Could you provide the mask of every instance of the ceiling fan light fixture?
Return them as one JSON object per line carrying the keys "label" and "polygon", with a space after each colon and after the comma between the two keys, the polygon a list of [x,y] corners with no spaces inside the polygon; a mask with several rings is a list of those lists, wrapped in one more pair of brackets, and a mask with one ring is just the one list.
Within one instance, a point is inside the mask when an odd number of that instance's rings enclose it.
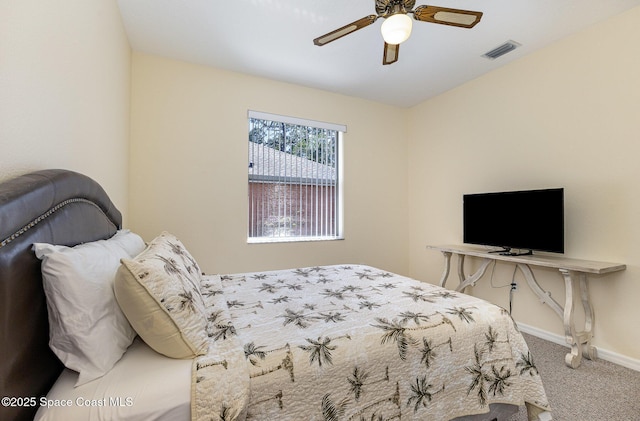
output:
{"label": "ceiling fan light fixture", "polygon": [[401,13],[397,13],[386,18],[382,24],[381,28],[381,32],[384,40],[387,44],[396,45],[400,44],[408,39],[411,33],[412,27],[412,20],[408,15]]}
{"label": "ceiling fan light fixture", "polygon": [[383,66],[395,63],[398,59],[399,45],[409,38],[412,30],[413,20],[465,28],[472,28],[479,22],[483,14],[482,12],[423,5],[414,8],[416,0],[374,0],[376,13],[369,15],[312,40],[316,46],[322,46],[355,32],[372,24],[382,17],[381,33],[384,40]]}

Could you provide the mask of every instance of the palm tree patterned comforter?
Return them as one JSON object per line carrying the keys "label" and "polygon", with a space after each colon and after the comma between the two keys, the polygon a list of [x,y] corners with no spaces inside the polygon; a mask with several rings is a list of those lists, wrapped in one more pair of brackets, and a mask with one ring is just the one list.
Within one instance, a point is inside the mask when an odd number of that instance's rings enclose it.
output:
{"label": "palm tree patterned comforter", "polygon": [[530,351],[507,311],[483,300],[367,266],[341,265],[288,270],[203,277],[202,292],[208,304],[210,352],[194,360],[192,390],[192,416],[194,420],[324,420],[328,421],[395,420],[443,421],[462,416],[488,412],[491,403],[527,404],[530,416],[549,410],[544,388]]}

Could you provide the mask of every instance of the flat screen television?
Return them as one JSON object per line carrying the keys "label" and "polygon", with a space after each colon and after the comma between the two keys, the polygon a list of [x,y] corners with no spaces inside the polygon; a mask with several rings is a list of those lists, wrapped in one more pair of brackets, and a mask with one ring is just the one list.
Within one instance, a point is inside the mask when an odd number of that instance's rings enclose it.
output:
{"label": "flat screen television", "polygon": [[[463,195],[463,243],[500,247],[496,252],[509,255],[522,254],[531,254],[534,250],[559,253],[564,253],[564,188],[547,189],[468,194]],[[512,252],[516,248],[520,252]]]}

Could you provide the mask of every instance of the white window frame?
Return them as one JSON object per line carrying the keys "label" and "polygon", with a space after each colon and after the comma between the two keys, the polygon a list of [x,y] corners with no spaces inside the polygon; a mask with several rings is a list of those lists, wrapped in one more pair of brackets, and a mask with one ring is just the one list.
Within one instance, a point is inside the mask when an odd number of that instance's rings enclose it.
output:
{"label": "white window frame", "polygon": [[[299,242],[340,240],[344,239],[343,228],[343,135],[348,130],[345,125],[324,122],[288,116],[284,116],[275,114],[249,110],[248,113],[248,119],[258,119],[315,128],[337,131],[336,158],[336,177],[335,192],[333,200],[335,201],[335,235],[305,236],[252,236],[252,214],[251,183],[250,172],[248,175],[247,184],[248,188],[247,201],[247,243],[268,243]],[[247,154],[250,167],[252,164],[251,149],[251,142],[247,142],[249,150]]]}

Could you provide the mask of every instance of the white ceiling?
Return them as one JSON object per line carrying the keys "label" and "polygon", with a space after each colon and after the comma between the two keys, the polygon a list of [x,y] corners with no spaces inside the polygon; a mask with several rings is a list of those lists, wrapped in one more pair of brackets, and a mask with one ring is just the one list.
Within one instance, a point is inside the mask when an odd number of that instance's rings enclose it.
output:
{"label": "white ceiling", "polygon": [[[484,12],[482,19],[472,30],[415,21],[411,38],[400,46],[399,61],[391,65],[382,66],[383,41],[379,31],[382,20],[322,47],[314,46],[312,39],[375,12],[373,0],[117,0],[133,50],[340,93],[403,107],[412,106],[473,79],[586,27],[639,5],[640,0],[437,0],[426,3],[418,0],[415,6],[424,4]],[[483,59],[483,54],[509,40],[523,44],[520,48],[495,60]]]}

